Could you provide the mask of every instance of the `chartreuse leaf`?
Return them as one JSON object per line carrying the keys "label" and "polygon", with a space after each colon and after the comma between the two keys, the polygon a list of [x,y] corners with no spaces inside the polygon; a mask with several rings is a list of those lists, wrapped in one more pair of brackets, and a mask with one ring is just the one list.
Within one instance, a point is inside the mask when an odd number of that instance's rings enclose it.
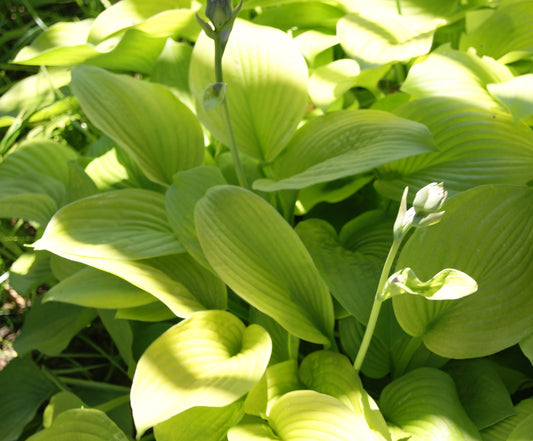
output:
{"label": "chartreuse leaf", "polygon": [[516,77],[504,82],[488,84],[487,88],[491,94],[501,100],[509,109],[514,118],[518,120],[527,120],[533,116],[533,74],[528,74]]}
{"label": "chartreuse leaf", "polygon": [[386,439],[379,435],[369,438],[369,431],[363,415],[355,412],[340,400],[329,395],[310,390],[301,390],[287,393],[277,400],[270,411],[269,420],[271,426],[280,439],[288,441],[303,439],[312,439],[318,441],[351,441],[382,440]]}
{"label": "chartreuse leaf", "polygon": [[362,440],[391,440],[390,435],[385,421],[373,399],[364,391],[361,381],[348,358],[338,352],[320,351],[315,351],[304,359],[300,367],[300,379],[310,389],[333,396],[339,400],[352,410],[359,418],[353,422],[353,429]]}
{"label": "chartreuse leaf", "polygon": [[41,405],[54,391],[57,388],[29,357],[19,357],[12,360],[0,373],[0,389],[2,392],[2,400],[0,400],[0,412],[2,416],[2,424],[0,424],[0,439],[3,441],[16,441],[22,433],[26,424],[30,422]]}
{"label": "chartreuse leaf", "polygon": [[289,392],[305,388],[298,376],[298,366],[296,360],[288,360],[268,367],[262,379],[251,389],[246,398],[245,403],[245,412],[250,415],[256,415],[264,418],[268,416],[273,405],[280,397]]}
{"label": "chartreuse leaf", "polygon": [[[281,152],[293,134],[304,114],[307,103],[307,67],[304,59],[292,40],[287,34],[277,29],[257,25],[237,19],[234,26],[222,60],[224,80],[228,85],[227,101],[237,144],[239,151],[260,160],[271,161]],[[202,33],[198,39],[193,51],[190,70],[190,86],[196,100],[198,117],[216,139],[226,145],[232,145],[221,108],[206,112],[202,104],[205,89],[214,82],[214,48],[213,41]]]}
{"label": "chartreuse leaf", "polygon": [[52,396],[48,404],[43,412],[43,424],[44,428],[49,428],[56,417],[60,414],[69,409],[76,409],[88,406],[77,396],[71,392],[61,391]]}
{"label": "chartreuse leaf", "polygon": [[225,439],[226,434],[229,429],[241,420],[244,415],[243,406],[244,399],[240,399],[227,406],[221,407],[195,407],[187,410],[154,427],[154,433],[157,441],[219,441]]}
{"label": "chartreuse leaf", "polygon": [[341,45],[348,56],[356,60],[363,69],[372,69],[389,63],[408,60],[414,57],[426,54],[430,51],[432,43],[434,31],[446,21],[442,19],[431,19],[402,15],[385,15],[377,8],[373,11],[369,10],[358,14],[349,14],[340,19],[337,24],[337,35]]}
{"label": "chartreuse leaf", "polygon": [[474,359],[470,360],[455,360],[446,365],[445,370],[454,380],[460,400],[467,413],[479,430],[489,427],[515,414],[511,398],[497,370],[491,361],[484,359]]}
{"label": "chartreuse leaf", "polygon": [[[475,48],[479,55],[486,55],[495,58],[504,63],[510,63],[525,58],[529,58],[533,50],[533,32],[529,24],[533,17],[533,5],[529,2],[511,2],[495,10],[493,14],[479,26],[471,32],[462,36],[460,44],[460,49],[466,49],[470,47]],[[502,32],[494,32],[494,29],[502,29]]]}
{"label": "chartreuse leaf", "polygon": [[531,438],[531,434],[533,431],[533,414],[529,415],[529,416],[516,426],[516,427],[511,433],[506,441],[527,441]]}
{"label": "chartreuse leaf", "polygon": [[364,0],[338,0],[350,10],[363,13],[375,13],[379,11],[385,16],[397,16],[398,14],[408,16],[421,17],[429,19],[449,16],[455,12],[457,5],[457,0],[444,0],[437,2],[429,2],[426,0],[402,0],[399,2],[396,0],[375,0],[372,2],[367,2]]}
{"label": "chartreuse leaf", "polygon": [[295,232],[271,205],[252,192],[233,186],[212,187],[197,204],[195,211],[195,221],[199,240],[208,261],[217,273],[231,289],[253,306],[273,318],[295,336],[309,341],[327,345],[331,343],[334,318],[331,297],[309,254]]}
{"label": "chartreuse leaf", "polygon": [[45,284],[52,285],[56,282],[50,267],[50,253],[44,252],[29,252],[21,254],[12,264],[9,270],[9,285],[18,293],[23,296],[29,294],[30,290]]}
{"label": "chartreuse leaf", "polygon": [[320,219],[311,219],[300,222],[296,227],[296,231],[304,243],[331,293],[342,306],[361,323],[366,324],[370,313],[381,271],[392,241],[392,221],[387,219],[382,211],[370,211],[354,219],[345,225],[338,235],[333,226]]}
{"label": "chartreuse leaf", "polygon": [[310,78],[309,85],[309,94],[314,104],[326,112],[330,105],[356,84],[356,78],[360,71],[359,66],[356,61],[349,59],[340,59],[319,67],[314,70]]}
{"label": "chartreuse leaf", "polygon": [[131,155],[146,175],[155,182],[165,185],[172,183],[172,176],[178,171],[197,166],[202,163],[204,155],[204,144],[202,131],[198,120],[187,107],[183,104],[164,86],[136,80],[128,76],[112,74],[100,68],[88,66],[79,66],[72,70],[72,89],[82,108],[92,122]]}
{"label": "chartreuse leaf", "polygon": [[0,179],[9,178],[14,178],[25,173],[38,173],[55,179],[65,185],[68,185],[68,162],[76,159],[79,155],[72,148],[60,143],[42,139],[38,139],[22,142],[19,147],[5,158],[0,166]]}
{"label": "chartreuse leaf", "polygon": [[191,256],[204,266],[210,268],[209,264],[206,260],[197,237],[194,221],[194,209],[196,204],[205,194],[208,189],[213,186],[225,184],[225,181],[219,169],[215,167],[203,166],[179,172],[174,176],[173,184],[168,189],[166,193],[166,208],[170,224],[180,242]]}
{"label": "chartreuse leaf", "polygon": [[71,409],[64,412],[57,416],[50,427],[29,437],[27,441],[56,441],[60,440],[97,441],[107,441],[111,440],[122,441],[129,441],[128,437],[122,431],[104,412],[96,409],[91,409],[83,408],[81,409]]}
{"label": "chartreuse leaf", "polygon": [[95,46],[87,43],[87,37],[93,20],[85,20],[78,22],[60,22],[53,25],[37,37],[29,46],[25,46],[17,55],[13,61],[14,63],[26,65],[70,66],[82,64],[89,64],[111,69],[149,73],[165,44],[166,36],[155,36],[136,29],[128,29],[121,35],[114,36]]}
{"label": "chartreuse leaf", "polygon": [[229,430],[227,435],[228,441],[270,441],[281,440],[273,431],[266,421],[257,417],[246,415],[239,424],[234,426]]}
{"label": "chartreuse leaf", "polygon": [[533,231],[531,224],[533,217],[533,190],[526,186],[482,186],[462,193],[450,199],[444,206],[446,212],[440,223],[424,230],[417,230],[403,248],[397,263],[399,268],[410,264],[421,278],[428,278],[443,268],[450,267],[457,268],[474,278],[478,284],[478,293],[455,301],[432,302],[419,296],[399,296],[392,299],[396,316],[403,329],[410,335],[422,337],[425,344],[430,350],[440,355],[453,358],[468,358],[484,356],[504,349],[517,343],[533,331],[533,300],[529,294],[529,288],[533,282],[533,270],[530,252],[533,247]]}
{"label": "chartreuse leaf", "polygon": [[267,366],[271,351],[271,341],[267,332],[258,325],[245,326],[238,318],[228,312],[214,310],[195,313],[187,319],[172,327],[152,343],[139,360],[133,381],[131,393],[131,402],[135,424],[139,436],[152,426],[159,424],[180,413],[197,406],[222,407],[230,405],[246,393],[260,380]]}
{"label": "chartreuse leaf", "polygon": [[119,31],[133,27],[158,36],[176,36],[182,26],[186,25],[188,17],[187,12],[194,14],[194,11],[186,11],[185,9],[190,7],[192,1],[188,0],[155,0],[148,2],[140,0],[124,0],[113,5],[105,10],[97,16],[92,25],[87,39],[89,43],[96,45],[111,35]]}
{"label": "chartreuse leaf", "polygon": [[300,189],[308,186],[370,171],[379,166],[395,160],[432,151],[434,147],[432,136],[424,125],[395,116],[388,112],[366,109],[337,111],[311,120],[297,131],[283,154],[273,164],[276,181],[268,179],[255,181],[253,188],[264,191],[275,191],[285,189]]}
{"label": "chartreuse leaf", "polygon": [[43,302],[60,302],[93,308],[111,309],[126,308],[143,305],[153,302],[155,298],[146,292],[136,287],[122,279],[111,274],[89,267],[82,270],[63,280],[46,292],[43,298]]}
{"label": "chartreuse leaf", "polygon": [[477,291],[477,285],[474,279],[459,270],[453,269],[446,269],[442,270],[426,282],[420,280],[411,268],[406,268],[391,275],[384,286],[382,297],[385,300],[395,296],[404,294],[419,295],[432,300],[452,300],[462,298],[472,294]]}
{"label": "chartreuse leaf", "polygon": [[135,307],[118,309],[114,318],[147,322],[158,322],[175,319],[176,315],[163,303],[156,300],[155,302]]}
{"label": "chartreuse leaf", "polygon": [[172,233],[166,215],[163,194],[141,189],[124,189],[99,194],[73,202],[57,212],[48,225],[41,239],[34,244],[35,249],[45,249],[61,256],[86,263],[85,260],[93,258],[136,260],[182,252],[183,249]]}
{"label": "chartreuse leaf", "polygon": [[447,440],[462,441],[481,441],[481,436],[461,405],[453,381],[450,376],[439,370],[431,368],[419,368],[389,383],[383,390],[380,400],[380,408],[387,420],[418,440],[437,441]]}

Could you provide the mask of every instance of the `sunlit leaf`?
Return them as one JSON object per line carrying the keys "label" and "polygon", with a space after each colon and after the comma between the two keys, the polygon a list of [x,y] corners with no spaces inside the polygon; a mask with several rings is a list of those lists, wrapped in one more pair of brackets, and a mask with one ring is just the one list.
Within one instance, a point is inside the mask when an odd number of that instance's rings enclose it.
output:
{"label": "sunlit leaf", "polygon": [[247,328],[239,319],[226,311],[206,311],[197,313],[169,329],[148,348],[139,360],[133,382],[131,394],[131,402],[135,424],[139,435],[151,427],[196,406],[222,407],[231,404],[247,392],[259,381],[267,366],[271,349],[271,341],[267,333],[259,325],[251,325]]}
{"label": "sunlit leaf", "polygon": [[155,300],[153,296],[127,282],[122,279],[111,274],[88,267],[65,279],[51,288],[44,296],[44,301],[52,301],[75,304],[81,306],[108,309],[114,309],[139,306],[153,302]]}
{"label": "sunlit leaf", "polygon": [[507,106],[514,117],[518,120],[526,120],[533,116],[533,74],[529,74],[525,75],[519,76],[505,82],[499,83],[488,84],[487,87],[490,93],[502,101]]}
{"label": "sunlit leaf", "polygon": [[443,268],[453,267],[465,272],[475,279],[478,284],[478,293],[455,301],[432,302],[419,296],[400,296],[393,298],[395,314],[403,329],[411,335],[422,337],[426,346],[432,351],[440,355],[456,358],[467,358],[483,356],[502,350],[517,343],[533,331],[533,300],[529,294],[533,278],[531,252],[533,248],[532,207],[533,194],[530,187],[502,186],[480,186],[451,198],[444,206],[446,213],[440,223],[424,230],[417,230],[402,250],[397,267],[411,265],[421,278],[428,278]]}
{"label": "sunlit leaf", "polygon": [[58,415],[50,427],[29,437],[27,441],[56,441],[62,439],[75,439],[79,441],[107,441],[111,440],[122,441],[128,441],[128,438],[116,424],[101,410],[84,408],[68,410]]}
{"label": "sunlit leaf", "polygon": [[94,124],[130,154],[148,177],[156,182],[166,185],[172,182],[172,176],[178,171],[202,164],[204,153],[204,144],[202,131],[199,122],[189,109],[184,105],[164,86],[140,81],[124,75],[116,75],[99,68],[87,66],[80,66],[72,70],[72,88],[84,111]]}
{"label": "sunlit leaf", "polygon": [[[470,47],[474,47],[479,55],[487,55],[497,59],[504,63],[511,63],[523,58],[529,58],[533,52],[533,31],[529,24],[533,18],[533,5],[526,0],[521,2],[511,2],[495,10],[493,14],[472,32],[462,36],[460,44],[460,49],[466,49]],[[501,30],[500,32],[494,32],[495,28]]]}
{"label": "sunlit leaf", "polygon": [[55,283],[54,277],[51,271],[50,262],[50,253],[44,252],[27,252],[22,254],[14,261],[9,269],[9,285],[18,293],[24,296],[28,295],[30,290],[45,284],[51,284]]}
{"label": "sunlit leaf", "polygon": [[395,15],[384,16],[377,7],[375,11],[358,14],[348,14],[339,20],[337,26],[337,34],[341,45],[348,56],[356,60],[363,69],[374,68],[393,62],[406,61],[414,57],[426,54],[431,48],[434,30],[446,22],[441,19],[435,19],[431,20],[402,15]]}
{"label": "sunlit leaf", "polygon": [[157,441],[219,441],[224,438],[228,430],[242,419],[244,414],[243,409],[243,400],[238,400],[233,403],[224,407],[195,407],[187,410],[173,417],[166,421],[155,426],[154,431]]}
{"label": "sunlit leaf", "polygon": [[229,287],[253,306],[275,319],[286,329],[299,338],[318,343],[329,344],[333,328],[333,308],[330,295],[309,254],[294,231],[271,205],[253,193],[237,187],[220,186],[211,188],[197,204],[195,212],[195,222],[200,243],[209,263]]}
{"label": "sunlit leaf", "polygon": [[49,428],[56,417],[60,414],[69,409],[76,409],[88,406],[77,396],[71,392],[61,391],[52,396],[48,404],[43,412],[43,424],[44,428]]}
{"label": "sunlit leaf", "polygon": [[[224,81],[228,84],[227,101],[237,144],[240,151],[262,161],[271,161],[283,150],[302,118],[307,104],[307,67],[304,59],[289,36],[279,30],[237,20],[224,53],[223,63]],[[213,61],[214,55],[214,43],[202,32],[193,50],[190,72],[190,86],[197,103],[198,117],[216,139],[229,147],[231,144],[222,108],[206,112],[201,103],[206,86],[215,82]]]}
{"label": "sunlit leaf", "polygon": [[380,400],[380,408],[387,420],[396,425],[415,438],[431,441],[453,440],[460,441],[481,441],[481,437],[475,426],[468,417],[460,402],[452,378],[445,373],[436,369],[428,368],[421,368],[410,372],[388,384],[382,392]]}
{"label": "sunlit leaf", "polygon": [[274,191],[282,189],[299,189],[312,185],[366,172],[392,161],[434,150],[433,140],[428,130],[424,125],[400,118],[383,111],[365,109],[333,112],[313,119],[299,129],[287,147],[285,152],[274,162],[274,172],[276,181],[265,179],[254,182],[254,188],[263,191]]}
{"label": "sunlit leaf", "polygon": [[387,281],[383,290],[383,300],[387,299],[391,297],[404,294],[419,295],[432,300],[453,300],[465,297],[474,293],[477,291],[477,285],[474,279],[459,270],[451,269],[446,269],[442,270],[426,282],[420,280],[411,268],[406,268],[391,275]]}
{"label": "sunlit leaf", "polygon": [[140,259],[183,252],[183,249],[172,233],[166,215],[163,195],[148,190],[136,189],[124,189],[100,194],[80,200],[66,206],[55,214],[54,218],[48,225],[41,239],[34,244],[35,249],[45,249],[66,258],[81,261],[86,258],[121,259]]}
{"label": "sunlit leaf", "polygon": [[310,78],[309,85],[309,93],[313,103],[319,107],[325,112],[331,104],[356,84],[356,78],[360,71],[359,66],[356,61],[349,59],[340,59],[319,67],[314,70]]}
{"label": "sunlit leaf", "polygon": [[307,387],[321,393],[330,395],[338,399],[351,409],[360,419],[352,427],[361,439],[370,440],[391,440],[387,425],[376,404],[363,388],[361,381],[348,358],[341,354],[327,351],[315,351],[304,359],[300,367],[300,378]]}

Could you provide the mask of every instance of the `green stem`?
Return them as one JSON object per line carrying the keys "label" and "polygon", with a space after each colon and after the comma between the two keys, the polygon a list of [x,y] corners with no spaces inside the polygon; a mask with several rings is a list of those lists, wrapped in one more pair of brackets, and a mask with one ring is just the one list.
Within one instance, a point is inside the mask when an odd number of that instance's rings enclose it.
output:
{"label": "green stem", "polygon": [[[247,180],[240,159],[235,138],[228,107],[226,98],[225,96],[222,105],[223,114],[231,142],[231,152],[235,170],[240,186],[244,188],[249,188]],[[215,46],[215,78],[216,82],[223,83],[222,59],[223,51],[220,33],[217,33],[214,40]]]}
{"label": "green stem", "polygon": [[403,236],[398,239],[395,239],[392,244],[382,270],[381,275],[376,292],[374,301],[364,335],[354,363],[354,369],[359,372],[361,368],[372,338],[377,322],[382,303],[382,292],[389,275],[393,263],[400,246]]}

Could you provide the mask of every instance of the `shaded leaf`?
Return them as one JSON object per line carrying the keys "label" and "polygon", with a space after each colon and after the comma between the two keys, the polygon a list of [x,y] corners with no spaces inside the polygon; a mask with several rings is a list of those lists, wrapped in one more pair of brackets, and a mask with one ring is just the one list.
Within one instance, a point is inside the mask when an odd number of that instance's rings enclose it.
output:
{"label": "shaded leaf", "polygon": [[271,205],[253,193],[238,187],[220,186],[211,188],[197,204],[195,211],[195,222],[200,243],[208,261],[226,284],[250,304],[273,318],[295,336],[317,343],[330,344],[333,328],[333,307],[329,293],[304,246],[294,231]]}
{"label": "shaded leaf", "polygon": [[56,388],[45,375],[29,357],[19,357],[12,360],[0,373],[0,389],[2,392],[2,400],[0,400],[0,412],[2,416],[2,424],[0,424],[0,438],[3,441],[16,441],[22,433],[26,424],[30,422],[33,418],[43,402],[53,393]]}

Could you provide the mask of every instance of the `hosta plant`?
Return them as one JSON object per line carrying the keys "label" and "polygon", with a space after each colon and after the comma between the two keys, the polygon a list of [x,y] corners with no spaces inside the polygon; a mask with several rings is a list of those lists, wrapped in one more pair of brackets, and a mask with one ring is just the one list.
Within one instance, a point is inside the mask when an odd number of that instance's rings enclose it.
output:
{"label": "hosta plant", "polygon": [[[0,441],[75,439],[83,440],[232,441],[250,440],[525,441],[533,431],[533,253],[532,35],[528,24],[533,17],[533,1],[296,1],[244,0],[238,5],[225,0],[121,0],[93,18],[52,24],[11,60],[17,66],[42,66],[37,74],[22,79],[0,98],[3,161],[0,165],[0,216],[25,220],[35,228],[35,240],[12,262],[9,285],[33,302],[14,347],[18,355],[0,374]],[[99,352],[105,363],[86,367],[73,349],[79,339]],[[78,129],[78,138],[54,138],[67,122]],[[45,295],[34,295],[35,287],[48,285]],[[103,368],[109,373],[99,378],[90,370]],[[60,361],[66,358],[77,365],[67,370]],[[100,329],[99,338],[87,338],[90,329]]]}

